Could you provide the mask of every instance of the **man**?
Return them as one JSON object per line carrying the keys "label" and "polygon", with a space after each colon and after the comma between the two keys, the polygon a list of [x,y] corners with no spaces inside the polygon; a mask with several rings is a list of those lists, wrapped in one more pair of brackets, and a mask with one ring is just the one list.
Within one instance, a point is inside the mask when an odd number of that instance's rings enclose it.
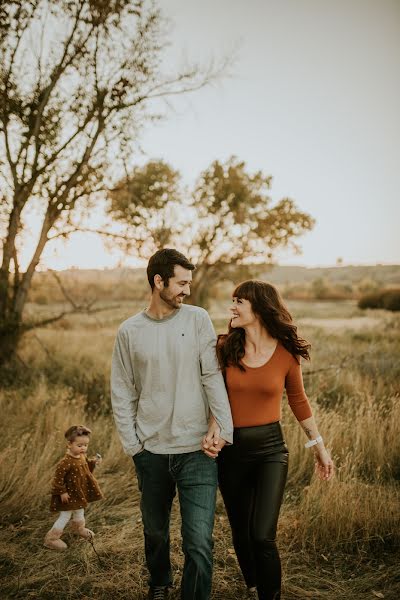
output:
{"label": "man", "polygon": [[[141,496],[141,507],[144,530],[146,560],[150,576],[149,598],[156,600],[167,598],[172,579],[169,551],[169,525],[172,502],[177,487],[179,496],[182,524],[183,549],[185,560],[181,589],[182,600],[206,600],[210,597],[212,572],[212,540],[217,482],[216,462],[212,457],[227,441],[232,442],[233,427],[229,404],[223,379],[218,367],[215,349],[216,337],[210,318],[203,308],[183,304],[184,298],[190,295],[193,266],[184,255],[173,249],[161,249],[149,259],[147,274],[152,293],[149,307],[125,321],[118,331],[112,361],[111,390],[113,411],[116,425],[125,452],[133,457]],[[208,421],[211,413],[217,423],[208,429]],[[206,433],[207,439],[204,453],[200,448]]]}

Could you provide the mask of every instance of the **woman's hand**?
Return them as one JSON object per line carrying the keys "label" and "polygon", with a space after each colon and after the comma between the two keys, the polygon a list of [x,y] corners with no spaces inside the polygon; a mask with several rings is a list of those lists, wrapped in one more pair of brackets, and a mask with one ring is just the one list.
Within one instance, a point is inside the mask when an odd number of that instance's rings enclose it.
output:
{"label": "woman's hand", "polygon": [[208,433],[203,437],[201,448],[205,454],[211,458],[216,458],[218,454],[226,442],[224,439],[220,438],[221,429],[212,414],[209,421]]}
{"label": "woman's hand", "polygon": [[330,480],[334,473],[334,465],[329,453],[325,447],[321,436],[319,433],[317,425],[313,416],[312,416],[299,422],[300,424],[306,434],[309,441],[306,447],[310,444],[313,449],[315,457],[315,471],[319,478],[326,481]]}
{"label": "woman's hand", "polygon": [[67,493],[69,492],[64,492],[66,493],[61,494],[61,501],[63,504],[68,502],[70,498],[69,494]]}
{"label": "woman's hand", "polygon": [[315,471],[319,478],[323,480],[327,481],[331,479],[334,473],[334,464],[330,455],[324,446],[315,450]]}

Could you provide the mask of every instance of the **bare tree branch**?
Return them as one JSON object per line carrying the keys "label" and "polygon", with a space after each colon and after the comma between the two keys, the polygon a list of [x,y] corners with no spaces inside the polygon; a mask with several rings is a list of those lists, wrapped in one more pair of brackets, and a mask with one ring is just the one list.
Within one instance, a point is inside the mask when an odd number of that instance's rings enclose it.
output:
{"label": "bare tree branch", "polygon": [[68,231],[64,231],[53,235],[48,238],[50,242],[51,241],[60,237],[66,237],[72,234],[77,232],[86,233],[92,233],[107,237],[110,237],[124,242],[127,241],[136,242],[137,238],[133,236],[128,236],[125,234],[119,233],[115,233],[110,231],[99,229],[87,227],[81,227],[77,226],[72,229]]}
{"label": "bare tree branch", "polygon": [[89,309],[84,308],[80,308],[62,312],[55,316],[51,317],[41,320],[23,324],[22,328],[24,332],[31,331],[31,330],[47,326],[48,325],[53,324],[61,319],[66,316],[77,314],[83,314],[92,315],[109,310],[114,310],[120,308],[120,305],[109,305],[111,306],[93,308]]}
{"label": "bare tree branch", "polygon": [[59,63],[54,70],[48,86],[42,93],[42,99],[37,109],[37,114],[35,124],[32,133],[32,135],[35,140],[35,156],[32,167],[32,172],[35,173],[38,163],[41,144],[40,144],[38,134],[42,120],[43,112],[50,98],[52,92],[59,80],[61,76],[72,62],[80,56],[93,32],[93,28],[90,29],[86,37],[80,45],[76,47],[75,53],[70,56],[69,60],[65,60],[68,55],[69,48],[72,43],[75,33],[79,24],[79,18],[83,8],[83,2],[81,2],[76,14],[74,25],[71,33],[65,44],[63,55]]}

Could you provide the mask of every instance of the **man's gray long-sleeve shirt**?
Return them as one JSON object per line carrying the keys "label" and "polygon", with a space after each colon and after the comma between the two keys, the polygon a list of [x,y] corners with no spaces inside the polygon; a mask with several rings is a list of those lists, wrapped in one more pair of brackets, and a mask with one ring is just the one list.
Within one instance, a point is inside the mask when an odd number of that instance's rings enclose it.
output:
{"label": "man's gray long-sleeve shirt", "polygon": [[222,375],[218,366],[215,349],[216,337],[208,312],[199,307],[183,305],[169,316],[160,320],[152,318],[143,311],[125,321],[119,328],[112,357],[111,386],[112,408],[117,429],[125,452],[132,456],[144,448],[154,453],[167,454],[186,453],[200,449],[201,440],[207,431],[210,410],[221,428],[221,437],[232,443],[233,426],[229,403]]}

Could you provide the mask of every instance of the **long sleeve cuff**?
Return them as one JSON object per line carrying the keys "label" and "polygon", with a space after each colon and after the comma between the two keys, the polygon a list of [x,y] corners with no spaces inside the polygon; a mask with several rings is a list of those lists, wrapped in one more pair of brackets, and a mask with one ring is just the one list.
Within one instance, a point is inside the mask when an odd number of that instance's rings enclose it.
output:
{"label": "long sleeve cuff", "polygon": [[231,430],[225,429],[221,429],[220,437],[226,441],[227,443],[232,444],[233,442],[233,431]]}
{"label": "long sleeve cuff", "polygon": [[142,443],[138,443],[137,445],[131,446],[127,448],[124,448],[125,453],[131,457],[137,454],[142,450],[143,450],[144,446]]}

